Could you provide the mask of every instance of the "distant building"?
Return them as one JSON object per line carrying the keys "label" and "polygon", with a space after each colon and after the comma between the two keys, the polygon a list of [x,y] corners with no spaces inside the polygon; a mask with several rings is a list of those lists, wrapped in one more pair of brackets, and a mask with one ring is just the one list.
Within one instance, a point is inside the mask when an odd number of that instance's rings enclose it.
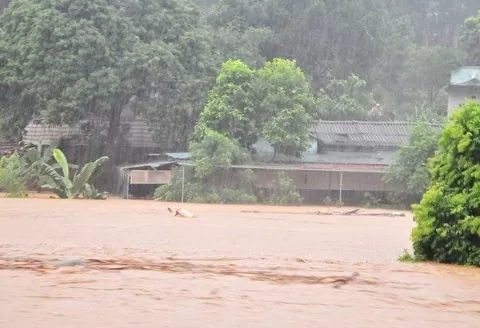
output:
{"label": "distant building", "polygon": [[[275,163],[269,162],[273,155],[273,149],[264,139],[260,139],[254,146],[257,152],[254,158],[257,164],[251,167],[258,173],[257,188],[269,189],[276,177],[276,172],[283,169],[294,181],[298,190],[308,203],[317,203],[329,195],[333,199],[343,199],[355,202],[361,201],[366,191],[382,197],[389,192],[398,190],[397,186],[389,185],[383,181],[386,170],[391,163],[394,153],[407,144],[410,132],[415,123],[409,122],[326,121],[320,121],[310,131],[310,147],[306,150],[301,158],[294,158],[276,154]],[[430,125],[435,129],[440,129],[441,125]]]}
{"label": "distant building", "polygon": [[453,71],[452,70],[448,91],[448,113],[449,115],[456,109],[461,106],[470,99],[480,99],[480,67],[474,66],[467,66],[465,67],[461,67]]}
{"label": "distant building", "polygon": [[[389,192],[397,190],[396,186],[389,185],[383,181],[386,169],[391,164],[394,153],[408,142],[410,132],[415,122],[321,121],[310,129],[310,145],[300,158],[290,157],[277,153],[273,162],[273,147],[264,139],[258,140],[253,146],[256,151],[253,164],[234,166],[239,169],[251,169],[258,173],[256,184],[257,189],[268,192],[274,185],[279,171],[285,171],[288,176],[293,179],[298,190],[308,203],[320,203],[328,196],[335,200],[339,199],[355,202],[361,201],[365,192],[369,192],[381,196]],[[150,185],[167,183],[172,175],[164,171],[179,165],[192,165],[189,153],[164,153],[154,161],[145,162],[145,155],[153,153],[161,153],[165,151],[153,138],[153,131],[145,121],[137,119],[128,122],[129,129],[125,136],[128,141],[129,147],[135,149],[128,160],[129,165],[121,164],[117,167],[119,174],[118,182],[115,188],[115,193],[126,194],[127,184],[132,192],[139,185]],[[50,126],[40,122],[31,122],[26,129],[24,141],[33,142],[66,140],[69,146],[82,149],[86,146],[84,132],[80,126]],[[441,129],[440,124],[431,127]]]}

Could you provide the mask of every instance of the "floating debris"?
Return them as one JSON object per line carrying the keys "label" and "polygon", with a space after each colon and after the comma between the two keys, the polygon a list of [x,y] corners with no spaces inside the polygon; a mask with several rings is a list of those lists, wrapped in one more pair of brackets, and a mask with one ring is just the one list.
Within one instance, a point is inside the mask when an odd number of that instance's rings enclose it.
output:
{"label": "floating debris", "polygon": [[191,218],[194,218],[195,216],[194,214],[184,209],[178,209],[174,211],[170,208],[168,206],[168,211],[176,216]]}

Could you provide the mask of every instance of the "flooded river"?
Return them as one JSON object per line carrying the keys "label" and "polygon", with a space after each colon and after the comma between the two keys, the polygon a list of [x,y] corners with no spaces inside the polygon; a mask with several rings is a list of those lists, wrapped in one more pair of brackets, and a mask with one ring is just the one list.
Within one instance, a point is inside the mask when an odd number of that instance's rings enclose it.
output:
{"label": "flooded river", "polygon": [[[185,205],[197,218],[174,218],[167,210],[167,205],[159,202],[113,200],[103,201],[68,201],[44,199],[17,200],[0,198],[0,328],[103,327],[173,327],[178,328],[229,327],[357,327],[436,327],[478,327],[480,316],[480,269],[426,264],[404,264],[396,262],[403,249],[410,247],[409,235],[413,224],[411,216],[401,217],[322,215],[308,215],[308,211],[320,209],[274,207]],[[337,289],[333,286],[355,272],[359,274],[355,279]]]}

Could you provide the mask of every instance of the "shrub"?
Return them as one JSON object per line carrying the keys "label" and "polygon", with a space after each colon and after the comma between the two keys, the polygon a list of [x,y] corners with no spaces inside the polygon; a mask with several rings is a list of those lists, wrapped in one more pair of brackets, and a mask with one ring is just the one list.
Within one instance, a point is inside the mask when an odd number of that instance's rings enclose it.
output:
{"label": "shrub", "polygon": [[392,163],[389,167],[383,180],[397,186],[400,191],[392,193],[392,203],[407,205],[408,206],[419,201],[429,185],[431,177],[428,168],[428,161],[434,154],[438,146],[438,141],[440,138],[440,133],[426,124],[418,124],[412,128],[409,137],[408,144],[402,147],[399,151],[395,153]]}
{"label": "shrub", "polygon": [[303,203],[303,199],[301,195],[296,191],[296,187],[292,179],[287,176],[284,171],[282,171],[277,174],[277,178],[276,185],[273,190],[273,191],[268,200],[269,203],[279,205],[299,205]]}
{"label": "shrub", "polygon": [[28,197],[27,182],[27,177],[28,168],[26,164],[20,156],[16,153],[9,156],[5,156],[0,158],[0,190],[4,191],[8,197]]}
{"label": "shrub", "polygon": [[[246,192],[243,188],[234,189],[228,188],[216,188],[204,183],[196,181],[194,177],[195,173],[193,168],[187,166],[185,169],[184,196],[184,201],[195,203],[215,203],[238,204],[256,203],[257,201],[255,196]],[[158,200],[179,202],[181,201],[182,189],[182,169],[174,169],[172,175],[171,184],[159,186],[155,191],[154,198]]]}
{"label": "shrub", "polygon": [[413,248],[416,259],[449,263],[473,265],[480,265],[480,104],[471,101],[455,112],[444,129],[439,144],[439,148],[430,163],[431,183],[419,204],[413,206],[417,226],[412,231]]}
{"label": "shrub", "polygon": [[373,194],[369,192],[365,192],[363,198],[362,206],[363,205],[366,207],[377,207],[381,204],[382,200],[379,198],[378,198]]}
{"label": "shrub", "polygon": [[[106,156],[100,157],[94,162],[89,162],[84,165],[82,169],[74,173],[71,178],[70,166],[64,154],[60,149],[57,148],[53,150],[53,156],[58,165],[61,169],[61,173],[57,172],[56,167],[43,162],[41,164],[44,173],[47,179],[47,183],[41,187],[47,189],[48,189],[54,192],[59,198],[68,199],[72,199],[78,197],[84,190],[93,173],[110,159]],[[89,184],[87,188],[91,188]]]}
{"label": "shrub", "polygon": [[89,183],[86,183],[82,191],[82,194],[83,198],[87,199],[96,200],[103,200],[107,199],[109,193],[100,191]]}
{"label": "shrub", "polygon": [[223,189],[220,194],[220,196],[222,203],[237,204],[254,204],[257,202],[257,198],[253,195],[246,193],[241,190],[225,189]]}

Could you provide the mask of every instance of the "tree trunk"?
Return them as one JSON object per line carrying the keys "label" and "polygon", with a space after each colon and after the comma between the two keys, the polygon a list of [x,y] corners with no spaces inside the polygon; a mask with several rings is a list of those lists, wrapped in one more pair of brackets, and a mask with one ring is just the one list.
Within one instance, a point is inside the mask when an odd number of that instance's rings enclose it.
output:
{"label": "tree trunk", "polygon": [[114,186],[113,185],[115,173],[115,169],[117,165],[118,159],[118,153],[117,140],[120,124],[121,114],[123,105],[115,105],[115,107],[112,107],[110,114],[107,138],[106,152],[110,159],[107,165],[106,178],[106,190],[112,191]]}

